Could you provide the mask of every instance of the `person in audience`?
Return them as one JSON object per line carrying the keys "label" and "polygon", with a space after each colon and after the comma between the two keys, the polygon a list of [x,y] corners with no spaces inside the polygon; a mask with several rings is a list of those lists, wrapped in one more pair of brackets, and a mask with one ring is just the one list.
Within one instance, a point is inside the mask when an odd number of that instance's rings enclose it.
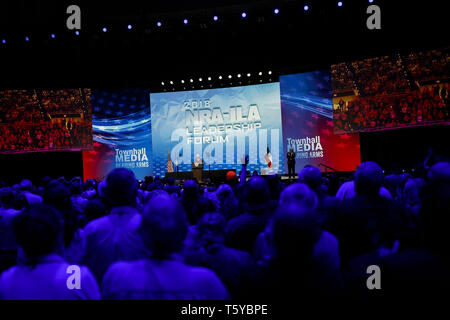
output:
{"label": "person in audience", "polygon": [[[354,180],[350,180],[352,181],[347,181],[342,184],[339,188],[336,194],[336,199],[341,200],[343,200],[352,199],[356,197],[355,184]],[[392,197],[389,191],[385,187],[381,186],[379,191],[379,195],[387,199],[392,199]]]}
{"label": "person in audience", "polygon": [[[87,267],[76,267],[74,272],[69,267],[69,263],[64,260],[59,251],[61,245],[63,229],[63,220],[60,214],[54,207],[42,204],[32,206],[13,218],[13,227],[16,240],[24,258],[19,265],[12,267],[0,275],[0,299],[13,300],[73,300],[100,299],[100,291],[95,279]],[[77,273],[79,280],[69,278],[71,272]],[[79,287],[71,289],[71,285],[77,286],[77,282]]]}
{"label": "person in audience", "polygon": [[187,215],[187,218],[190,225],[195,225],[203,214],[206,212],[215,211],[214,203],[209,199],[205,198],[200,192],[198,185],[196,181],[189,179],[191,180],[186,180],[183,186],[181,201],[183,207]]}
{"label": "person in audience", "polygon": [[299,172],[298,177],[298,181],[304,183],[312,190],[316,193],[318,200],[318,206],[317,211],[321,221],[325,221],[329,206],[330,208],[335,198],[329,197],[322,187],[322,174],[319,168],[313,166],[307,165]]}
{"label": "person in audience", "polygon": [[25,179],[21,181],[19,186],[20,186],[21,195],[25,198],[27,204],[30,206],[34,204],[42,203],[42,198],[38,195],[32,192],[33,190],[33,185],[30,180]]}
{"label": "person in audience", "polygon": [[86,218],[88,222],[92,221],[107,215],[108,211],[106,206],[101,199],[96,198],[98,199],[92,199],[88,200],[84,212]]}
{"label": "person in audience", "polygon": [[141,223],[141,215],[136,208],[136,202],[137,186],[135,177],[133,172],[124,168],[118,168],[111,171],[108,175],[105,181],[105,196],[111,208],[110,214],[92,221],[84,228],[85,247],[82,259],[82,263],[88,266],[100,284],[104,274],[110,265],[114,262],[122,260],[136,260],[148,255],[141,238],[138,233],[138,229]]}
{"label": "person in audience", "polygon": [[[303,301],[314,301],[320,297],[330,297],[338,294],[337,288],[329,283],[323,284],[325,278],[322,272],[317,272],[318,262],[315,257],[315,247],[321,236],[321,228],[313,209],[308,205],[299,201],[289,201],[281,205],[276,211],[273,218],[272,241],[274,252],[270,259],[259,264],[250,276],[248,297],[259,299],[268,299],[272,301],[288,300]],[[335,282],[338,278],[331,277]]]}
{"label": "person in audience", "polygon": [[384,179],[384,175],[382,170],[376,163],[368,161],[361,164],[356,171],[354,181],[356,197],[338,202],[330,210],[328,220],[326,223],[326,229],[336,236],[339,241],[341,253],[341,259],[345,268],[349,260],[363,254],[371,252],[382,246],[387,246],[390,248],[396,240],[400,240],[406,226],[406,221],[404,211],[402,205],[398,202],[380,196],[380,189]]}
{"label": "person in audience", "polygon": [[206,267],[214,271],[223,282],[229,291],[232,298],[239,297],[240,291],[240,287],[243,277],[250,272],[253,266],[253,261],[252,257],[249,253],[231,248],[227,248],[224,244],[225,240],[225,232],[226,220],[221,213],[214,212],[206,213],[200,220],[198,226],[198,239],[191,248],[185,248],[184,255],[186,264]]}
{"label": "person in audience", "polygon": [[105,274],[102,287],[102,296],[106,299],[121,299],[126,300],[130,299],[181,300],[208,299],[219,300],[228,299],[229,295],[225,287],[216,275],[209,269],[198,267],[191,267],[184,264],[181,257],[176,255],[182,250],[187,231],[188,222],[183,208],[177,200],[167,195],[159,195],[149,200],[144,209],[142,223],[139,229],[140,234],[150,255],[143,259],[127,262],[123,261],[114,263]]}
{"label": "person in audience", "polygon": [[179,186],[175,184],[175,181],[173,177],[169,177],[168,179],[167,177],[167,183],[165,187],[163,189],[169,194],[174,194],[178,196],[180,196],[180,194],[181,190]]}
{"label": "person in audience", "polygon": [[233,218],[241,213],[241,209],[238,201],[231,187],[227,184],[221,184],[215,192],[218,200],[219,212],[224,216],[226,220]]}
{"label": "person in audience", "polygon": [[272,213],[270,205],[270,198],[269,189],[266,180],[262,177],[256,176],[251,178],[245,185],[244,192],[245,203],[243,205],[244,209],[244,213],[232,219],[227,223],[226,230],[226,244],[228,247],[238,249],[252,254],[255,242],[255,241],[260,233],[264,230],[267,223]]}
{"label": "person in audience", "polygon": [[17,244],[14,237],[12,225],[11,221],[15,216],[21,212],[21,211],[14,209],[14,205],[15,199],[12,189],[7,187],[0,188],[0,259],[0,273],[5,270],[14,265],[16,261],[17,251]]}
{"label": "person in audience", "polygon": [[72,205],[70,189],[60,182],[53,181],[48,184],[44,194],[44,203],[54,206],[60,213],[63,219],[63,232],[64,258],[70,263],[76,264],[80,263],[81,257],[83,255],[84,243],[83,231],[81,230],[83,217],[76,211],[74,209]]}
{"label": "person in audience", "polygon": [[[338,241],[335,236],[320,227],[317,230],[319,236],[313,247],[314,272],[317,279],[316,286],[320,286],[325,290],[337,292],[343,287],[343,281],[341,271],[339,248]],[[318,196],[306,185],[302,183],[293,183],[284,189],[280,198],[280,207],[287,207],[292,204],[301,206],[310,211],[310,215],[315,219],[315,223],[322,224],[322,218],[318,212],[319,206]],[[273,242],[274,232],[274,220],[272,219],[268,224],[265,231],[259,235],[254,254],[255,258],[260,261],[270,261],[276,254],[276,249]]]}
{"label": "person in audience", "polygon": [[450,282],[450,255],[448,249],[450,245],[447,234],[450,218],[450,162],[440,162],[433,165],[427,174],[427,185],[424,191],[424,198],[420,210],[422,225],[423,243],[422,248],[400,251],[385,258],[380,265],[383,275],[383,288],[386,292],[386,299],[392,299],[399,297],[410,303],[416,302],[423,303],[426,298],[438,303],[445,302]]}

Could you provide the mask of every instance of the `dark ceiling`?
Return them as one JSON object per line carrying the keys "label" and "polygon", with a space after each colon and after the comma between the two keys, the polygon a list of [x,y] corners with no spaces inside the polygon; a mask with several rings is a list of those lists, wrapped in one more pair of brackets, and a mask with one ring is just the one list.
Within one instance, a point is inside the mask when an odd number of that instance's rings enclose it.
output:
{"label": "dark ceiling", "polygon": [[[6,44],[0,43],[1,72],[0,83],[1,87],[149,87],[158,91],[163,81],[252,72],[272,70],[273,75],[264,77],[263,81],[273,81],[280,74],[327,68],[333,63],[403,51],[410,51],[447,46],[449,25],[444,1],[428,1],[420,3],[407,1],[374,1],[382,10],[382,30],[367,30],[366,25],[368,1],[345,1],[342,7],[338,8],[335,1],[326,0],[318,1],[244,1],[232,0],[210,1],[201,0],[181,1],[151,1],[143,2],[121,1],[118,5],[108,1],[17,1],[1,0],[0,5],[0,39],[6,39]],[[79,37],[66,28],[66,7],[71,4],[79,4],[82,12],[82,28]],[[244,10],[248,14],[246,20],[240,17]],[[279,7],[280,13],[274,16],[273,9]],[[306,3],[311,8],[306,12],[302,9]],[[156,21],[164,22],[161,28],[156,27]],[[190,19],[186,26],[182,22],[184,18]],[[219,17],[217,22],[212,20],[213,14]],[[102,33],[102,27],[108,27],[108,32]],[[215,81],[214,86],[227,85]],[[29,36],[30,42],[24,42],[25,36]],[[132,23],[132,31],[125,27]],[[55,39],[50,38],[51,33],[56,34]]]}

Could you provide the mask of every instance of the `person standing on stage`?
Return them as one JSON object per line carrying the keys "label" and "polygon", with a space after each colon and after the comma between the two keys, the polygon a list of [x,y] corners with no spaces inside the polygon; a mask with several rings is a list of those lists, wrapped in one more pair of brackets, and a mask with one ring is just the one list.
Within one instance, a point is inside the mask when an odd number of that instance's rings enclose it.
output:
{"label": "person standing on stage", "polygon": [[287,154],[288,172],[289,178],[291,178],[291,175],[294,179],[295,177],[295,161],[296,155],[294,151],[293,153],[293,148],[290,148],[289,152]]}

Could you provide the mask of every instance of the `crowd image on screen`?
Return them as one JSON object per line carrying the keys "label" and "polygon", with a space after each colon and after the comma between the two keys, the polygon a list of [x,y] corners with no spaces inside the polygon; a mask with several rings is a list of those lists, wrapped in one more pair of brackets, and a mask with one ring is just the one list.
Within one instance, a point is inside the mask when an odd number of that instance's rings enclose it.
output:
{"label": "crowd image on screen", "polygon": [[448,49],[423,52],[379,57],[346,63],[342,63],[332,66],[332,74],[334,114],[334,129],[335,133],[354,132],[405,126],[439,123],[450,121],[450,109],[448,75],[450,71]]}
{"label": "crowd image on screen", "polygon": [[0,95],[0,152],[18,152],[38,150],[81,148],[88,148],[92,146],[92,126],[91,111],[89,103],[89,90],[83,89],[66,89],[62,90],[3,90]]}
{"label": "crowd image on screen", "polygon": [[[367,266],[376,265],[382,269],[383,296],[395,300],[400,296],[411,301],[426,296],[437,295],[450,285],[448,238],[446,234],[450,215],[450,164],[447,159],[437,157],[417,165],[414,173],[385,172],[376,162],[362,162],[353,175],[341,176],[324,174],[316,167],[307,165],[299,172],[297,181],[282,180],[276,175],[249,174],[245,158],[239,176],[230,171],[221,182],[185,180],[149,176],[138,181],[131,170],[123,168],[113,169],[104,180],[88,180],[84,182],[80,178],[46,177],[39,181],[23,180],[13,185],[1,184],[0,192],[0,299],[115,299],[186,300],[263,299],[273,301],[279,299],[306,299],[315,300],[344,298],[370,299],[377,293],[367,287]],[[80,266],[82,286],[77,290],[68,289],[66,269],[72,265]]]}

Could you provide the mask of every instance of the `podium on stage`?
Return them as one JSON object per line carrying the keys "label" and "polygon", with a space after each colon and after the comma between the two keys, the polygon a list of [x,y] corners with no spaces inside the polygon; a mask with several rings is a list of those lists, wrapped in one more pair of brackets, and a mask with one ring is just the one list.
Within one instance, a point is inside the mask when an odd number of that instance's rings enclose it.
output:
{"label": "podium on stage", "polygon": [[193,178],[199,182],[203,181],[202,180],[202,174],[203,168],[204,166],[202,161],[200,162],[196,162],[198,161],[194,162],[193,161],[192,166],[191,164],[192,170]]}

